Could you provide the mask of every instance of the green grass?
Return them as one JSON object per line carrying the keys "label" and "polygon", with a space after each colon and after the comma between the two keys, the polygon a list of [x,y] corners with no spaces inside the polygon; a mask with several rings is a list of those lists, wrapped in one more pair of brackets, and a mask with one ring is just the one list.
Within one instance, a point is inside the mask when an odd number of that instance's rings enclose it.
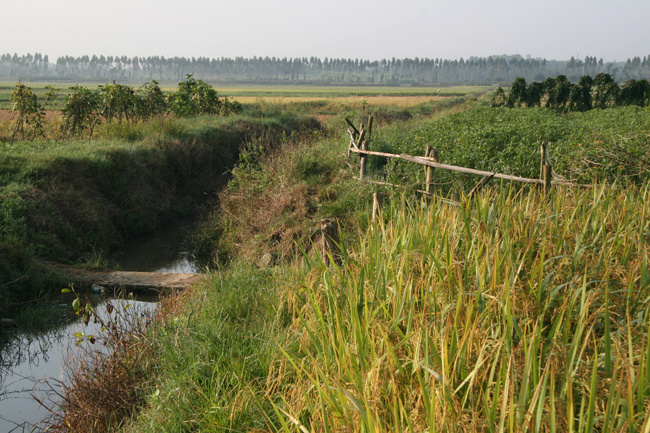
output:
{"label": "green grass", "polygon": [[[142,124],[109,124],[100,129],[99,138],[92,140],[58,141],[49,140],[9,143],[0,143],[0,207],[0,306],[4,309],[9,304],[33,298],[44,288],[45,283],[34,266],[33,258],[68,262],[78,260],[91,252],[108,252],[128,237],[151,232],[156,228],[176,218],[199,214],[198,207],[213,199],[217,189],[225,180],[224,175],[237,161],[239,148],[251,140],[263,137],[262,146],[277,146],[292,136],[319,127],[313,119],[279,113],[262,119],[245,116],[225,118],[208,117],[174,120],[164,119]],[[30,279],[19,284],[9,283],[26,275],[31,275]]]}
{"label": "green grass", "polygon": [[[482,86],[462,86],[444,87],[426,86],[421,87],[399,86],[372,86],[368,85],[352,86],[278,85],[230,85],[216,82],[215,87],[220,96],[235,97],[249,97],[279,99],[293,99],[312,98],[342,98],[352,96],[386,96],[390,97],[407,96],[455,97],[486,92],[490,87]],[[46,91],[45,86],[51,85],[58,89],[59,98],[51,109],[63,109],[63,97],[76,82],[65,82],[55,83],[35,82],[33,83],[26,83],[39,98],[39,100],[44,100]],[[11,96],[17,82],[0,82],[0,109],[12,109]],[[166,92],[175,91],[179,84],[175,82],[160,83],[161,89]],[[80,83],[90,89],[95,89],[100,85],[105,85],[105,82]],[[136,89],[145,82],[128,84]]]}
{"label": "green grass", "polygon": [[191,295],[182,308],[148,335],[159,350],[150,378],[147,402],[128,431],[213,431],[218,429],[288,431],[511,431],[643,431],[650,423],[646,409],[650,396],[650,282],[645,229],[650,212],[647,189],[556,190],[548,200],[537,191],[496,188],[460,205],[438,198],[421,207],[394,199],[376,226],[365,231],[358,242],[348,242],[343,267],[329,267],[314,250],[304,263],[271,271],[238,266],[218,274]]}
{"label": "green grass", "polygon": [[333,431],[344,428],[353,431],[502,431],[506,430],[593,431],[641,430],[650,423],[645,407],[650,400],[649,367],[648,247],[643,240],[649,208],[644,200],[649,190],[609,190],[597,188],[590,192],[557,191],[549,202],[536,191],[518,193],[504,188],[457,206],[437,198],[425,208],[395,203],[375,230],[369,230],[358,248],[350,249],[344,269],[328,269],[322,264],[304,270],[299,283],[284,292],[283,299],[293,303],[293,323],[281,344],[280,364],[271,374],[273,382],[283,384],[275,406],[284,431],[293,431],[303,424],[309,431]]}
{"label": "green grass", "polygon": [[[124,431],[416,431],[647,431],[650,427],[650,281],[647,234],[650,190],[633,178],[608,187],[594,183],[591,189],[554,188],[548,197],[535,188],[500,185],[486,188],[472,199],[444,194],[426,201],[393,191],[385,200],[385,209],[376,223],[369,219],[373,188],[354,180],[356,159],[345,165],[345,151],[349,139],[342,128],[267,152],[258,150],[263,139],[250,143],[205,232],[206,242],[228,252],[231,264],[214,272],[209,280],[169,304],[145,339],[153,350],[144,369],[135,368],[143,384],[137,388],[139,400]],[[570,143],[587,136],[595,144],[606,135],[644,138],[647,115],[642,111],[625,111],[558,117],[533,110],[529,116],[518,111],[470,109],[465,114],[458,105],[425,118],[377,126],[370,148],[418,148],[443,133],[440,143],[452,138],[448,154],[475,158],[466,135],[485,140],[486,155],[496,158],[509,143],[536,146],[539,131]],[[341,223],[343,263],[339,268],[321,257],[318,219],[334,217]],[[253,263],[269,250],[281,258],[275,268],[261,270]],[[371,164],[373,176],[382,176],[390,166],[374,159]],[[410,183],[422,182],[420,166]],[[500,118],[503,128],[489,126]],[[530,157],[538,168],[538,152]]]}

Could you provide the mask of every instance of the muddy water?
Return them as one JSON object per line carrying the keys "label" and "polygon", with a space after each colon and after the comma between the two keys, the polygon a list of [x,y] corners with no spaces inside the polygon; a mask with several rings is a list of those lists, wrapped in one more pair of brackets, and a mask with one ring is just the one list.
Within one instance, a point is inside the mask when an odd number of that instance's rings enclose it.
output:
{"label": "muddy water", "polygon": [[[64,364],[65,360],[75,356],[82,356],[89,345],[88,341],[77,347],[75,333],[83,332],[87,335],[99,333],[92,323],[86,326],[73,314],[70,296],[63,296],[57,302],[61,312],[59,323],[54,324],[47,330],[40,332],[19,331],[13,339],[0,346],[0,433],[41,431],[44,427],[39,423],[49,415],[48,409],[39,403],[37,399],[48,407],[56,409],[60,401],[61,383],[66,381]],[[169,272],[174,273],[201,272],[203,268],[189,252],[186,241],[191,225],[186,223],[172,225],[153,236],[134,240],[113,257],[121,270],[130,271]],[[152,313],[156,308],[156,299],[139,296],[137,301],[128,301],[136,310]],[[105,307],[102,296],[88,294],[97,304],[98,313],[103,314]]]}

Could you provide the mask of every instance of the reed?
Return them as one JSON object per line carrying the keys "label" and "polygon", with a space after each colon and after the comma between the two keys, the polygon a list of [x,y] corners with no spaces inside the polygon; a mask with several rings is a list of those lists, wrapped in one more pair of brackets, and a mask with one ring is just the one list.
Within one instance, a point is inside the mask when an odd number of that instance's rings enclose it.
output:
{"label": "reed", "polygon": [[359,247],[349,251],[344,267],[327,267],[324,260],[315,262],[300,285],[284,292],[285,302],[292,306],[293,321],[274,371],[269,374],[276,390],[274,405],[278,422],[268,421],[283,431],[646,431],[650,426],[650,373],[648,249],[646,235],[650,206],[645,199],[649,190],[595,188],[591,191],[558,190],[549,200],[536,190],[516,190],[504,187],[458,204],[435,198],[426,207],[400,202],[389,209],[376,227],[370,228]]}

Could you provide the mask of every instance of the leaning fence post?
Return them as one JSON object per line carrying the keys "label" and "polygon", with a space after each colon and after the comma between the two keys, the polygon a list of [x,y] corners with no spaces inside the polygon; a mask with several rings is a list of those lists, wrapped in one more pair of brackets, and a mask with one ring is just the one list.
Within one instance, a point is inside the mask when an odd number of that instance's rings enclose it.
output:
{"label": "leaning fence post", "polygon": [[551,186],[552,169],[551,165],[547,164],[546,163],[543,167],[544,192],[547,194],[550,192]]}
{"label": "leaning fence post", "polygon": [[[360,178],[362,179],[365,177],[367,160],[368,157],[367,154],[362,153],[360,159]],[[365,140],[361,142],[361,144],[360,148],[363,152],[368,150],[368,144],[366,140]]]}

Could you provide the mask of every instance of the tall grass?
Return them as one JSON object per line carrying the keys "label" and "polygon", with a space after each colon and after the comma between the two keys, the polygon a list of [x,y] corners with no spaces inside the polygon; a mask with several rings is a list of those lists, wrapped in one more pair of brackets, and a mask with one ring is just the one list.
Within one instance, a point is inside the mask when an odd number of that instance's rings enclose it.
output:
{"label": "tall grass", "polygon": [[526,192],[503,188],[459,204],[436,198],[423,208],[402,202],[390,208],[375,228],[370,229],[358,249],[350,250],[344,268],[329,268],[319,260],[300,285],[283,294],[294,316],[275,369],[270,375],[277,419],[268,418],[277,430],[294,431],[648,431],[650,424],[650,342],[648,338],[650,301],[647,234],[649,212],[648,191],[596,189],[588,191],[557,191],[548,201],[535,190]]}

